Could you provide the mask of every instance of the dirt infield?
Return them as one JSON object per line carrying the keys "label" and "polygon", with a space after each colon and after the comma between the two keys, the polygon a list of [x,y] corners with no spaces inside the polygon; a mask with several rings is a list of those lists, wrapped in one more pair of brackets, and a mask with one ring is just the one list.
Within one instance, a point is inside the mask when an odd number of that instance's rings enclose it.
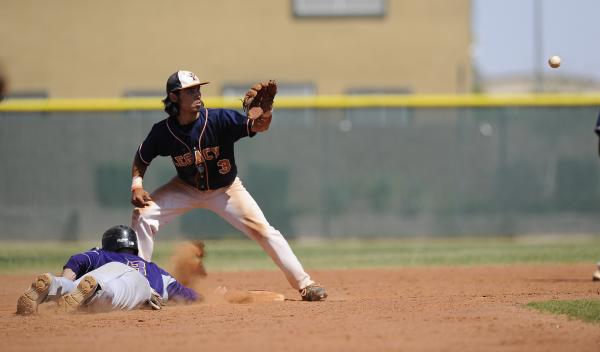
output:
{"label": "dirt infield", "polygon": [[205,302],[186,306],[169,306],[161,311],[144,310],[95,314],[82,313],[71,315],[54,313],[50,304],[44,305],[36,316],[25,317],[14,315],[17,298],[29,284],[34,275],[3,276],[0,291],[0,350],[7,351],[145,351],[441,351],[600,351],[600,325],[537,312],[522,306],[531,301],[558,299],[599,298],[600,284],[591,281],[592,265],[513,265],[482,267],[439,267],[330,271],[317,271],[311,273],[328,288],[330,296],[326,302],[301,302],[296,292],[290,288],[280,272],[211,273],[202,283],[204,292],[212,292],[217,286],[224,285],[231,290],[271,290],[284,293],[286,301],[231,304],[210,293]]}

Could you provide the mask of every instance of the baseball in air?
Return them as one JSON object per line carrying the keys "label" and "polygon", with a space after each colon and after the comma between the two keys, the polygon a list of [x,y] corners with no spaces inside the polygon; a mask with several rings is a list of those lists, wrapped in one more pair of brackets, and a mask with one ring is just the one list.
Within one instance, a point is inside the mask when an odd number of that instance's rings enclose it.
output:
{"label": "baseball in air", "polygon": [[553,56],[549,58],[548,62],[549,66],[553,68],[557,68],[560,67],[561,63],[561,58],[558,56]]}

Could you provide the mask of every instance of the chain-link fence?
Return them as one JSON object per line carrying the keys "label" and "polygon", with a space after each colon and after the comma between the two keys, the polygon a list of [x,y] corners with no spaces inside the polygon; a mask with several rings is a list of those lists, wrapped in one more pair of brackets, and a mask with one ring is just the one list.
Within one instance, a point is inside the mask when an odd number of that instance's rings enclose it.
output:
{"label": "chain-link fence", "polygon": [[[422,236],[596,233],[600,228],[599,161],[594,127],[598,107],[506,107],[476,108],[414,108],[278,109],[269,132],[241,140],[235,145],[240,177],[271,223],[287,236],[357,237],[374,236]],[[130,222],[130,169],[134,153],[153,123],[165,118],[161,111],[127,111],[123,112],[0,112],[0,238],[74,239],[95,238],[110,225]],[[165,227],[159,235],[201,238],[241,235],[219,218],[205,210],[196,210]],[[169,158],[155,159],[148,170],[145,185],[150,192],[176,174]]]}

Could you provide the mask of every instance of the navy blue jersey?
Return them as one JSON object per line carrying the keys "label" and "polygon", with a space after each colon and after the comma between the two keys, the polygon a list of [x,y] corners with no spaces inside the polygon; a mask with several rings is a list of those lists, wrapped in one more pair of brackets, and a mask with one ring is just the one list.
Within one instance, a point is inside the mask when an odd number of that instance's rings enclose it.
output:
{"label": "navy blue jersey", "polygon": [[140,160],[148,166],[156,156],[170,156],[180,178],[188,184],[202,191],[218,189],[230,185],[238,174],[234,154],[234,143],[242,137],[253,136],[257,133],[250,131],[251,123],[247,117],[234,110],[222,109],[210,109],[202,108],[199,117],[195,122],[184,126],[180,125],[175,117],[171,116],[153,125],[152,129],[142,144],[138,147],[138,153]]}
{"label": "navy blue jersey", "polygon": [[198,299],[197,293],[178,282],[167,272],[155,264],[144,260],[136,255],[125,253],[117,253],[95,248],[88,251],[71,256],[63,268],[69,268],[75,273],[77,279],[107,263],[114,262],[120,262],[138,270],[141,274],[145,276],[151,287],[163,297],[176,300],[193,301]]}

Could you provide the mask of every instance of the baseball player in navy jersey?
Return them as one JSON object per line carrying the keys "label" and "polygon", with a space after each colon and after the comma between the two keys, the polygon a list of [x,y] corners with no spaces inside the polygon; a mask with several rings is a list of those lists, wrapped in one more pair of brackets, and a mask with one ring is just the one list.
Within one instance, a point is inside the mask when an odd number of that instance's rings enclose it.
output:
{"label": "baseball player in navy jersey", "polygon": [[48,273],[37,276],[30,288],[21,295],[17,302],[17,314],[28,315],[36,312],[39,304],[49,301],[56,301],[64,311],[73,311],[83,308],[94,311],[106,311],[120,309],[130,310],[148,304],[154,309],[160,309],[168,300],[183,301],[197,301],[200,297],[196,292],[184,286],[174,279],[170,274],[153,263],[146,261],[138,256],[137,236],[129,226],[120,225],[109,228],[102,236],[102,249],[95,248],[72,256],[64,266],[61,277],[54,276]]}
{"label": "baseball player in navy jersey", "polygon": [[[327,296],[326,290],[315,283],[305,271],[282,234],[269,224],[258,205],[247,191],[238,177],[233,144],[241,138],[250,137],[268,129],[272,116],[272,110],[262,111],[260,116],[251,119],[237,111],[226,109],[209,109],[203,105],[200,87],[209,82],[201,82],[195,74],[189,71],[177,71],[168,78],[166,86],[167,96],[163,101],[168,117],[154,125],[146,138],[136,151],[132,169],[132,203],[135,207],[132,218],[132,226],[138,236],[140,257],[151,260],[155,237],[160,228],[175,218],[195,208],[204,208],[214,212],[259,244],[283,272],[291,285],[299,291],[303,300],[311,301],[324,300]],[[142,181],[147,168],[156,156],[170,156],[178,175],[149,195],[143,188]]]}

